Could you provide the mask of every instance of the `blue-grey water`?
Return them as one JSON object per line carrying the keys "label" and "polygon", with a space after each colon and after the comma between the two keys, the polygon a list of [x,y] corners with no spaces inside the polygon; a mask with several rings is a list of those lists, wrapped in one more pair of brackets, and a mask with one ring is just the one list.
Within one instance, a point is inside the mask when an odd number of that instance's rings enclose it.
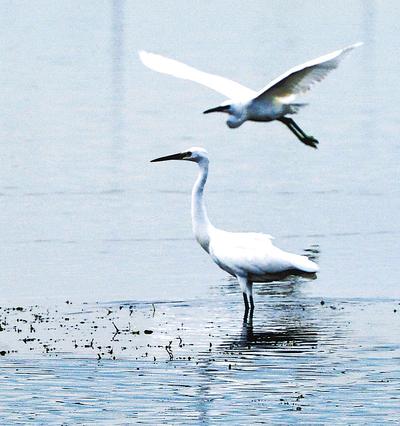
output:
{"label": "blue-grey water", "polygon": [[[400,228],[398,107],[400,62],[396,40],[400,7],[396,1],[266,2],[133,2],[116,0],[96,2],[4,1],[1,6],[0,199],[0,259],[1,281],[0,308],[0,415],[5,423],[127,423],[131,422],[234,423],[396,423],[400,419],[399,334],[400,265],[398,261]],[[316,280],[255,287],[256,310],[252,323],[242,323],[242,299],[236,283],[214,265],[191,237],[190,191],[197,172],[193,163],[149,164],[150,159],[192,146],[204,146],[210,152],[211,164],[206,193],[210,219],[226,230],[257,231],[273,234],[277,246],[300,253],[311,248],[321,268]],[[204,116],[200,113],[224,99],[218,94],[196,84],[152,72],[139,63],[136,50],[143,49],[166,55],[257,89],[292,66],[359,40],[365,43],[302,100],[311,104],[295,118],[301,127],[321,141],[317,151],[303,145],[280,123],[245,123],[240,129],[228,130],[221,115]],[[164,348],[171,342],[173,356]]]}

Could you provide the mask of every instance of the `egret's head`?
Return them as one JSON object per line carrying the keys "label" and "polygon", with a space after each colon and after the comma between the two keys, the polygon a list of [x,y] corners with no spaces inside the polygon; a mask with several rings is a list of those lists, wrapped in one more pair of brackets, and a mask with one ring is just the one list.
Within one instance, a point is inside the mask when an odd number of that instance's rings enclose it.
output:
{"label": "egret's head", "polygon": [[191,161],[199,163],[203,161],[208,161],[208,155],[207,151],[203,148],[199,147],[192,147],[188,149],[179,153],[161,157],[151,160],[151,162],[158,162],[172,160],[182,160]]}
{"label": "egret's head", "polygon": [[230,114],[226,122],[226,123],[229,128],[236,128],[240,126],[246,119],[244,110],[241,103],[230,103],[227,101],[217,107],[213,108],[204,111],[204,115],[213,112],[224,112]]}

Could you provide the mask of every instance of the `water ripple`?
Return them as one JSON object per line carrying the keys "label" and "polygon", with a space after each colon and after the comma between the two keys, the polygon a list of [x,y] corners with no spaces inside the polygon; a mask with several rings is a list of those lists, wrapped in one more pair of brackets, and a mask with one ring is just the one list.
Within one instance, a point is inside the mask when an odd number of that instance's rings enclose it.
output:
{"label": "water ripple", "polygon": [[[395,422],[398,414],[400,373],[397,367],[400,356],[400,339],[398,333],[392,334],[392,323],[399,320],[395,301],[349,301],[331,300],[322,304],[320,300],[302,298],[297,291],[287,292],[287,284],[282,284],[284,296],[272,293],[260,299],[254,317],[241,318],[241,303],[227,281],[223,298],[210,304],[208,300],[145,303],[130,301],[77,305],[66,304],[51,307],[29,306],[1,307],[0,312],[2,358],[0,362],[0,404],[3,422],[59,423],[60,419],[73,423],[127,423],[135,419],[147,424],[172,423],[217,423],[220,415],[234,423],[249,423],[256,414],[269,423],[279,423],[283,412],[287,413],[286,423],[338,422],[351,423],[359,419],[382,423]],[[268,288],[259,288],[260,292],[269,293]]]}

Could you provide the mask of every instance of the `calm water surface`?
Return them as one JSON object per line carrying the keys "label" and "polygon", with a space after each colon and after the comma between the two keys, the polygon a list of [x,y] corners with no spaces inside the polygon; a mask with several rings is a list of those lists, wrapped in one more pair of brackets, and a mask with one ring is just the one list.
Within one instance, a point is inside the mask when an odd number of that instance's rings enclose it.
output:
{"label": "calm water surface", "polygon": [[[0,225],[1,315],[0,350],[7,353],[1,360],[1,413],[8,422],[127,422],[140,416],[142,420],[209,422],[216,423],[223,412],[241,423],[266,419],[275,422],[395,422],[399,417],[399,336],[398,311],[400,271],[399,254],[400,218],[398,111],[400,59],[393,36],[397,30],[400,7],[396,1],[254,2],[245,8],[241,2],[193,3],[178,1],[162,4],[113,0],[98,2],[4,2],[2,9],[1,89]],[[322,270],[315,281],[256,287],[256,311],[252,326],[241,322],[242,302],[236,283],[219,270],[193,241],[190,220],[190,192],[197,170],[192,163],[149,164],[151,158],[176,152],[194,145],[207,147],[212,161],[207,191],[210,218],[217,226],[229,230],[258,231],[274,234],[277,246],[300,253],[312,249]],[[359,40],[365,43],[303,100],[311,104],[297,117],[298,124],[321,141],[317,152],[301,145],[280,123],[247,123],[235,131],[226,128],[222,116],[203,116],[200,112],[221,102],[221,96],[195,84],[148,71],[137,59],[138,48],[170,56],[211,72],[224,75],[256,89],[292,66]],[[138,325],[140,345],[128,341],[129,331],[119,332],[120,345],[109,345],[116,327],[122,331]],[[64,329],[66,314],[75,328]],[[50,317],[38,327],[37,315]],[[165,348],[172,341],[173,361]],[[179,347],[179,336],[188,346]]]}

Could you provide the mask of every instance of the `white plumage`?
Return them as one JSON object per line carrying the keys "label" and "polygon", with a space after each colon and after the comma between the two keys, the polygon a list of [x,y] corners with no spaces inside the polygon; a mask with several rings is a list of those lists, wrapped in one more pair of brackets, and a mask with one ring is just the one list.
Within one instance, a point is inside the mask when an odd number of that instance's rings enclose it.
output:
{"label": "white plumage", "polygon": [[270,235],[258,233],[236,233],[228,232],[215,228],[209,221],[203,197],[205,184],[207,179],[209,162],[207,151],[202,148],[194,147],[180,153],[154,159],[152,162],[157,162],[171,160],[184,160],[196,162],[200,170],[199,174],[192,191],[192,203],[191,210],[193,231],[197,241],[210,256],[218,266],[233,276],[237,277],[243,293],[246,310],[254,307],[252,289],[253,282],[259,281],[264,282],[280,279],[288,275],[295,274],[299,275],[316,273],[319,269],[317,265],[306,257],[286,252],[274,246]]}
{"label": "white plumage", "polygon": [[193,81],[215,90],[229,98],[218,106],[204,111],[204,113],[219,112],[226,112],[229,116],[226,124],[231,128],[237,128],[246,121],[259,121],[266,122],[276,120],[280,121],[288,127],[300,141],[315,148],[319,142],[311,136],[306,135],[302,129],[295,123],[293,119],[285,116],[294,114],[305,104],[293,103],[297,96],[309,90],[315,83],[320,81],[332,70],[338,67],[339,63],[349,52],[363,43],[357,43],[317,58],[292,68],[269,83],[264,88],[257,92],[229,79],[201,71],[175,60],[156,54],[140,51],[139,56],[144,65],[153,70],[180,78]]}

